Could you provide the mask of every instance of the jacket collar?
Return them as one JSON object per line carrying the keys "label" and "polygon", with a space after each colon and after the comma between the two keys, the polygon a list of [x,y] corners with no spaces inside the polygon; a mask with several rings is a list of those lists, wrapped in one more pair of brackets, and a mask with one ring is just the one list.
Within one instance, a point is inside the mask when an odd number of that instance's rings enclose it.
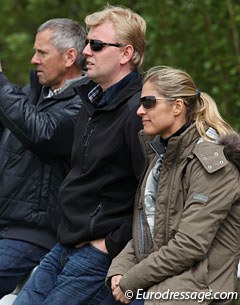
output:
{"label": "jacket collar", "polygon": [[[196,126],[194,122],[193,124],[188,127],[182,134],[178,136],[172,137],[169,139],[166,153],[164,159],[168,158],[168,160],[172,162],[173,159],[177,158],[178,155],[181,156],[185,157],[191,153],[192,151],[192,147],[191,143],[195,142],[199,139],[199,135],[196,129]],[[139,136],[142,148],[145,155],[146,156],[151,156],[151,155],[156,153],[156,151],[159,155],[163,149],[163,147],[160,141],[160,137],[158,136],[154,137],[154,138],[149,136],[145,134],[143,130],[139,131]],[[153,150],[152,148],[154,148],[154,152]],[[151,147],[150,145],[151,142]]]}
{"label": "jacket collar", "polygon": [[239,134],[235,133],[230,134],[232,135],[227,135],[221,138],[220,139],[218,143],[219,144],[224,146],[224,150],[223,151],[227,159],[234,163],[240,172],[240,138]]}
{"label": "jacket collar", "polygon": [[[103,108],[98,110],[112,110],[116,108],[120,105],[129,101],[132,96],[141,91],[142,83],[142,79],[141,75],[137,72],[137,77],[134,79],[128,82],[119,90],[112,96],[112,101],[107,105]],[[93,109],[96,109],[96,105],[95,105],[89,101],[88,96],[89,91],[93,88],[93,82],[91,82],[91,86],[83,86],[79,88],[79,93],[82,99],[86,101],[86,107],[92,110],[93,112]]]}
{"label": "jacket collar", "polygon": [[[81,77],[67,80],[62,92],[57,93],[59,94],[54,95],[54,99],[61,99],[69,97],[76,95],[76,92],[75,88],[84,84],[88,84],[90,81],[86,75],[84,75]],[[37,104],[39,98],[42,93],[43,87],[39,82],[39,81],[36,70],[31,70],[30,73],[30,83],[29,81],[30,88],[29,92],[30,96],[30,99],[33,104]]]}
{"label": "jacket collar", "polygon": [[[219,146],[223,147],[224,154],[228,160],[235,164],[240,172],[240,137],[238,133],[234,132],[225,136],[221,137],[215,141],[211,141],[204,139],[201,142],[200,136],[196,128],[196,123],[192,123],[180,136],[170,138],[168,143],[167,150],[165,156],[165,162],[173,162],[173,159],[190,157],[193,153],[194,147],[196,146],[191,144],[195,143],[195,144],[199,143],[199,145],[203,142],[212,142],[212,145],[220,148]],[[152,140],[155,147],[158,151],[158,144],[160,141],[158,136],[153,140],[153,138],[146,135],[142,129],[139,133],[140,142],[145,156],[149,156],[155,153],[150,146],[149,144]],[[209,146],[208,145],[206,149],[209,150]],[[207,125],[205,129],[209,129]]]}

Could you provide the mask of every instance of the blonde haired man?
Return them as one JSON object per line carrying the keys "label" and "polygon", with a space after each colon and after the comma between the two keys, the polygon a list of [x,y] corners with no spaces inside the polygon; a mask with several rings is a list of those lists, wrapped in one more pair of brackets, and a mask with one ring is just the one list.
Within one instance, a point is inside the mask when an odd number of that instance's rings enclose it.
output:
{"label": "blonde haired man", "polygon": [[76,124],[75,135],[72,153],[72,168],[63,183],[60,192],[60,199],[62,210],[62,218],[58,230],[59,242],[46,257],[32,277],[23,289],[14,304],[18,304],[97,305],[104,299],[108,292],[104,284],[106,274],[112,259],[119,253],[131,237],[133,205],[135,193],[144,165],[144,160],[138,140],[138,132],[142,127],[141,121],[136,114],[141,92],[142,82],[138,69],[143,62],[145,47],[145,35],[146,25],[144,20],[138,15],[127,8],[107,6],[104,10],[87,16],[85,21],[88,29],[86,44],[83,53],[86,58],[87,76],[94,81],[79,88],[79,95],[84,102]]}

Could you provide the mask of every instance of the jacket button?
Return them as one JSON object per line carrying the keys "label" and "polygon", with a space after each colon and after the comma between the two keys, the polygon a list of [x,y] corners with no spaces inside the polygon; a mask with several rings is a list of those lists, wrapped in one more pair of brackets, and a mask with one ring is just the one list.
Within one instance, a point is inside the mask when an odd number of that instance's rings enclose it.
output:
{"label": "jacket button", "polygon": [[220,160],[222,161],[219,161],[220,164],[224,164],[224,161]]}
{"label": "jacket button", "polygon": [[215,152],[214,155],[217,156],[219,155],[218,152]]}
{"label": "jacket button", "polygon": [[210,165],[208,165],[208,169],[212,169],[212,166]]}
{"label": "jacket button", "polygon": [[207,160],[207,157],[203,157],[203,160]]}

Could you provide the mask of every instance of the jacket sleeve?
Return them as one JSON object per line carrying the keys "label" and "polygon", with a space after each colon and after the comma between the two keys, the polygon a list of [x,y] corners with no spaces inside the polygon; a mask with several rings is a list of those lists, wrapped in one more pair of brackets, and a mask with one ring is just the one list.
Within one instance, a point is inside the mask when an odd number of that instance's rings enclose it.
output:
{"label": "jacket sleeve", "polygon": [[203,260],[206,256],[213,240],[215,237],[221,223],[226,217],[233,204],[239,197],[239,173],[236,173],[236,169],[229,164],[223,168],[210,173],[200,165],[200,163],[197,159],[192,165],[189,179],[190,183],[189,190],[177,232],[169,241],[166,245],[162,246],[158,251],[152,253],[146,258],[126,272],[120,282],[121,289],[125,291],[129,289],[136,293],[139,288],[144,289],[162,281],[167,278],[178,274],[190,268],[195,264]]}
{"label": "jacket sleeve", "polygon": [[[142,123],[142,119],[138,116],[136,112],[137,112],[138,106],[134,106],[131,110],[130,114],[127,121],[126,120],[125,129],[125,135],[128,147],[129,147],[130,153],[132,160],[132,165],[137,179],[140,180],[141,177],[146,165],[145,159],[140,143],[138,135],[139,132],[143,127]],[[138,101],[139,98],[136,97]]]}
{"label": "jacket sleeve", "polygon": [[0,75],[0,120],[4,127],[10,129],[19,141],[29,149],[41,157],[48,159],[54,157],[54,158],[62,156],[69,155],[71,151],[72,141],[75,119],[79,111],[81,105],[79,96],[71,97],[71,100],[59,101],[57,107],[50,107],[45,111],[38,110],[38,107],[29,103],[28,96],[16,85],[9,82],[2,72]]}
{"label": "jacket sleeve", "polygon": [[106,280],[106,284],[110,289],[111,285],[111,278],[115,275],[123,275],[137,263],[136,258],[134,252],[133,244],[133,240],[131,239],[127,244],[124,249],[120,252],[118,256],[114,258],[110,267],[107,274]]}
{"label": "jacket sleeve", "polygon": [[112,258],[116,257],[119,253],[125,246],[132,236],[132,215],[128,216],[126,216],[119,227],[115,230],[109,233],[106,238],[105,241],[106,246],[108,250],[110,258]]}
{"label": "jacket sleeve", "polygon": [[[125,124],[125,136],[126,140],[130,153],[131,160],[134,173],[136,177],[137,181],[139,181],[142,175],[143,171],[145,167],[145,160],[140,144],[138,136],[138,132],[141,130],[142,126],[141,119],[136,115],[137,106],[133,106],[131,110],[127,120]],[[132,236],[132,215],[125,218],[121,225],[114,231],[109,234],[106,238],[105,242],[111,258],[115,257],[124,247],[131,238]],[[134,206],[134,196],[132,202],[132,206]]]}

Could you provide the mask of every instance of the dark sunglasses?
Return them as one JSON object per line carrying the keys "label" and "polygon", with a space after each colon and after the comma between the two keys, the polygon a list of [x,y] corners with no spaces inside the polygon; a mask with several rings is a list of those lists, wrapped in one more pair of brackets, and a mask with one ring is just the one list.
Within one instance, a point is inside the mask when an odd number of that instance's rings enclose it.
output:
{"label": "dark sunglasses", "polygon": [[96,52],[100,51],[106,46],[110,46],[119,47],[117,48],[125,46],[124,44],[116,43],[107,43],[100,40],[92,39],[86,39],[85,43],[85,47],[89,42],[91,50]]}
{"label": "dark sunglasses", "polygon": [[163,97],[149,96],[145,96],[140,98],[140,102],[139,105],[144,107],[146,109],[150,109],[154,107],[155,107],[157,100],[174,100],[174,98],[168,97]]}

